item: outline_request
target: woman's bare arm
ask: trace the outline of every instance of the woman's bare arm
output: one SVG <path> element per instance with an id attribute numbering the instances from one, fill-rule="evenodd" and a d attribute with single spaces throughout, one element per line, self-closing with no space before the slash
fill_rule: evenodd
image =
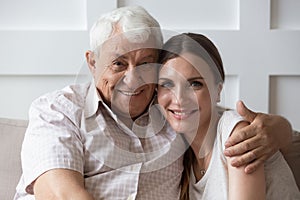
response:
<path id="1" fill-rule="evenodd" d="M 234 157 L 227 157 L 228 168 L 229 184 L 229 200 L 264 200 L 265 198 L 265 184 L 264 167 L 265 166 L 261 165 L 256 169 L 256 171 L 250 174 L 246 174 L 244 171 L 245 169 L 245 165 L 237 168 L 238 167 L 233 167 L 230 163 Z M 233 132 L 237 131 L 242 128 L 248 125 L 248 123 L 244 122 L 240 122 L 235 128 Z"/>

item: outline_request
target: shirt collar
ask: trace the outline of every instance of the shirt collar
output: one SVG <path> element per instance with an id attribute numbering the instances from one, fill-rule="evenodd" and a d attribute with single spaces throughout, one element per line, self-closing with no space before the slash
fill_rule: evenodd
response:
<path id="1" fill-rule="evenodd" d="M 100 96 L 94 83 L 94 81 L 91 81 L 90 86 L 87 93 L 84 110 L 84 114 L 85 118 L 88 118 L 95 114 L 97 112 L 99 104 L 102 100 L 101 96 Z"/>

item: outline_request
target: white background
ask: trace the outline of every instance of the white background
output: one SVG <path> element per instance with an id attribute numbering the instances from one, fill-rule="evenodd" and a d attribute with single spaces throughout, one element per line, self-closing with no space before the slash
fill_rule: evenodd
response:
<path id="1" fill-rule="evenodd" d="M 84 81 L 88 72 L 84 63 L 84 53 L 89 48 L 88 37 L 88 31 L 94 21 L 103 13 L 118 7 L 129 5 L 140 5 L 145 7 L 160 23 L 163 29 L 173 30 L 180 32 L 198 32 L 206 35 L 213 40 L 220 50 L 223 59 L 226 72 L 225 90 L 222 97 L 223 105 L 234 108 L 236 100 L 243 99 L 249 107 L 257 111 L 280 114 L 289 119 L 295 129 L 300 130 L 300 92 L 300 0 L 294 0 L 171 0 L 111 0 L 107 1 L 95 0 L 0 0 L 0 89 L 1 93 L 0 104 L 0 117 L 27 119 L 28 109 L 32 100 L 43 94 L 70 84 Z"/>

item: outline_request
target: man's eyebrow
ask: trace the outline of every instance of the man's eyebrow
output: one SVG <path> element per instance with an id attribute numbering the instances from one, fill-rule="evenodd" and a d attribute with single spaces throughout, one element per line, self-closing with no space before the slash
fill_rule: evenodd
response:
<path id="1" fill-rule="evenodd" d="M 141 58 L 141 60 L 150 59 L 154 59 L 155 61 L 155 56 L 151 55 L 146 55 L 146 56 Z"/>
<path id="2" fill-rule="evenodd" d="M 114 55 L 113 53 L 111 57 L 115 60 L 116 59 L 122 59 L 127 58 L 126 55 L 122 54 L 114 53 Z"/>

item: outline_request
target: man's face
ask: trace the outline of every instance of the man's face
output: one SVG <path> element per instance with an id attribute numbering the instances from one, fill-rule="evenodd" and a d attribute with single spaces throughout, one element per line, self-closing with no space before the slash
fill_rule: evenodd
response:
<path id="1" fill-rule="evenodd" d="M 98 56 L 94 54 L 94 71 L 92 68 L 91 70 L 93 74 L 96 86 L 103 99 L 117 115 L 128 118 L 133 118 L 137 117 L 144 112 L 152 99 L 154 91 L 156 86 L 157 72 L 156 62 L 158 57 L 158 51 L 148 46 L 146 41 L 145 44 L 132 44 L 123 36 L 116 36 L 107 41 L 102 45 Z"/>

